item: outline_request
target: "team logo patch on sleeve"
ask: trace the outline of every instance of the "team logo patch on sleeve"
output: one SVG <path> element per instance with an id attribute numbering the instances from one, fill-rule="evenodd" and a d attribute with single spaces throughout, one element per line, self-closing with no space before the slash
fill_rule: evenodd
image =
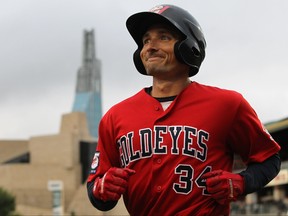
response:
<path id="1" fill-rule="evenodd" d="M 99 163 L 99 160 L 100 152 L 95 152 L 94 156 L 92 160 L 91 167 L 92 170 L 94 170 L 98 167 Z"/>

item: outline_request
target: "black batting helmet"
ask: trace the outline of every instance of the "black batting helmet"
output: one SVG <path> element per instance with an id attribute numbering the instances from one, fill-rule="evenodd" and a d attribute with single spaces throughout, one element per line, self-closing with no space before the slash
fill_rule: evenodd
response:
<path id="1" fill-rule="evenodd" d="M 134 63 L 138 71 L 142 74 L 147 75 L 146 71 L 140 57 L 140 52 L 143 47 L 142 37 L 149 27 L 154 24 L 163 23 L 174 26 L 184 37 L 184 39 L 176 43 L 174 48 L 174 52 L 177 59 L 182 62 L 190 66 L 189 76 L 193 76 L 197 74 L 199 70 L 201 64 L 205 57 L 205 52 L 206 42 L 202 31 L 200 26 L 196 20 L 191 14 L 179 7 L 172 5 L 158 5 L 160 6 L 153 7 L 150 11 L 137 13 L 129 17 L 126 22 L 127 29 L 137 44 L 138 48 L 134 53 L 133 57 Z"/>

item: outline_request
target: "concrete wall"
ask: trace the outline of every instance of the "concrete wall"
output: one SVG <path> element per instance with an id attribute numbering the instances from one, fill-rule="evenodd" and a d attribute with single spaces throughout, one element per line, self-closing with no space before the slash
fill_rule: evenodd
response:
<path id="1" fill-rule="evenodd" d="M 89 134 L 85 114 L 78 112 L 63 115 L 59 134 L 47 136 L 41 136 L 33 137 L 27 141 L 28 145 L 24 146 L 30 153 L 30 163 L 16 163 L 0 164 L 0 171 L 1 175 L 0 182 L 0 186 L 11 192 L 16 198 L 16 202 L 18 206 L 23 206 L 19 209 L 26 209 L 26 212 L 18 212 L 25 215 L 27 212 L 28 206 L 32 209 L 42 209 L 43 212 L 51 210 L 52 204 L 52 195 L 47 186 L 49 180 L 62 180 L 64 187 L 63 193 L 64 195 L 64 206 L 66 210 L 74 198 L 82 184 L 81 184 L 80 148 L 79 144 L 81 140 L 92 141 Z M 18 144 L 14 146 L 17 148 Z"/>
<path id="2" fill-rule="evenodd" d="M 12 159 L 13 159 L 16 157 L 28 152 L 28 141 L 26 140 L 0 140 L 0 164 Z"/>

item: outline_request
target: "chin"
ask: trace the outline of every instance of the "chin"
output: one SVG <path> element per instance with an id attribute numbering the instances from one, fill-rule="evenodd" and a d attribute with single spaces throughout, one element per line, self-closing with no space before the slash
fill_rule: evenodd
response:
<path id="1" fill-rule="evenodd" d="M 162 74 L 167 73 L 165 72 L 167 71 L 162 68 L 156 67 L 152 67 L 154 68 L 146 68 L 147 75 L 151 75 L 151 76 L 159 74 Z"/>

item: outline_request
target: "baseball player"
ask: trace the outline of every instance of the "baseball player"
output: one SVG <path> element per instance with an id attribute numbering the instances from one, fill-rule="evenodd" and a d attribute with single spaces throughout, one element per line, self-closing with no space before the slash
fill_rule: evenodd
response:
<path id="1" fill-rule="evenodd" d="M 99 141 L 91 167 L 91 172 L 88 178 L 87 187 L 89 199 L 96 208 L 103 211 L 112 209 L 122 195 L 127 209 L 130 215 L 144 216 L 151 215 L 191 215 L 195 216 L 212 215 L 229 215 L 230 210 L 229 203 L 239 198 L 262 188 L 278 174 L 280 167 L 279 146 L 265 130 L 253 109 L 240 93 L 201 84 L 189 78 L 197 74 L 205 55 L 206 42 L 198 22 L 186 11 L 176 6 L 170 5 L 160 5 L 155 7 L 151 11 L 137 13 L 129 17 L 126 23 L 128 30 L 138 47 L 133 56 L 135 66 L 140 73 L 152 77 L 152 86 L 144 88 L 133 96 L 113 106 L 103 117 L 99 126 Z M 235 154 L 239 155 L 247 166 L 241 173 L 232 173 L 233 158 Z"/>

